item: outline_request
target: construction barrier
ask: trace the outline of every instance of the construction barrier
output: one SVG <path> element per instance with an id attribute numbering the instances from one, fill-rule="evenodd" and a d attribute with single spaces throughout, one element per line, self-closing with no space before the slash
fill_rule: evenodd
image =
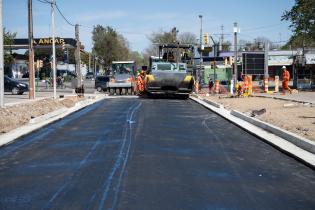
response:
<path id="1" fill-rule="evenodd" d="M 252 75 L 247 75 L 248 79 L 248 95 L 251 95 L 253 92 L 253 86 Z"/>
<path id="2" fill-rule="evenodd" d="M 218 94 L 219 94 L 220 90 L 220 82 L 221 81 L 217 80 L 215 82 L 215 93 Z"/>
<path id="3" fill-rule="evenodd" d="M 230 94 L 233 95 L 234 93 L 234 82 L 233 78 L 230 82 Z"/>
<path id="4" fill-rule="evenodd" d="M 267 94 L 268 92 L 268 78 L 265 78 L 264 81 L 264 90 Z"/>
<path id="5" fill-rule="evenodd" d="M 279 92 L 279 76 L 275 76 L 275 92 Z"/>

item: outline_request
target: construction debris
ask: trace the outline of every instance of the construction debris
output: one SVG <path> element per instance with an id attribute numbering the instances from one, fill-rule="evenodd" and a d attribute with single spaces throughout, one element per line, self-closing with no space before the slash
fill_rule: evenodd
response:
<path id="1" fill-rule="evenodd" d="M 263 114 L 266 113 L 266 109 L 264 108 L 259 110 L 254 110 L 252 111 L 250 116 L 253 117 L 255 117 Z"/>

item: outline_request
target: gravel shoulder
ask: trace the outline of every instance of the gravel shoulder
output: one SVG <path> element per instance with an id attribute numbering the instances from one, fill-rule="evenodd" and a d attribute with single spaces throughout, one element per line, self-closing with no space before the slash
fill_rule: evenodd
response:
<path id="1" fill-rule="evenodd" d="M 315 109 L 314 105 L 306 103 L 300 103 L 269 98 L 256 97 L 234 98 L 227 96 L 206 96 L 205 94 L 201 94 L 202 97 L 218 103 L 223 105 L 226 109 L 231 110 L 236 110 L 244 113 L 249 116 L 253 116 L 263 121 L 284 129 L 297 134 L 306 138 L 310 140 L 315 141 Z"/>

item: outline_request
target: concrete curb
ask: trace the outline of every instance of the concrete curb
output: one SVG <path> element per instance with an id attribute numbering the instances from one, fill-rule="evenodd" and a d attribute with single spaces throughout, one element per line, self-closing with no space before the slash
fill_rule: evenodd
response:
<path id="1" fill-rule="evenodd" d="M 223 106 L 222 105 L 215 102 L 211 101 L 207 99 L 204 99 L 207 103 L 217 108 L 223 108 Z"/>
<path id="2" fill-rule="evenodd" d="M 97 95 L 94 99 L 89 96 L 86 100 L 78 102 L 74 107 L 69 108 L 65 110 L 64 109 L 56 110 L 55 112 L 49 113 L 47 114 L 31 120 L 32 122 L 28 124 L 21 127 L 15 129 L 7 133 L 0 135 L 0 146 L 2 146 L 8 144 L 12 142 L 16 139 L 23 136 L 28 134 L 42 127 L 54 122 L 67 116 L 68 115 L 73 113 L 88 106 L 98 102 L 106 98 L 106 96 L 102 95 Z"/>
<path id="3" fill-rule="evenodd" d="M 43 121 L 56 116 L 66 112 L 67 110 L 68 112 L 68 108 L 63 108 L 56 110 L 47 114 L 34 118 L 29 121 L 30 124 L 39 123 L 41 121 Z"/>
<path id="4" fill-rule="evenodd" d="M 287 131 L 283 129 L 270 124 L 248 116 L 240 112 L 233 110 L 232 110 L 230 114 L 246 121 L 251 123 L 259 127 L 276 135 L 288 141 L 301 148 L 314 154 L 315 154 L 315 143 L 305 138 L 291 132 Z"/>
<path id="5" fill-rule="evenodd" d="M 303 138 L 294 134 L 293 137 L 299 137 L 294 140 L 301 141 L 299 144 L 294 144 L 295 141 L 291 142 L 287 139 L 286 140 L 287 136 L 283 135 L 283 137 L 279 136 L 278 133 L 284 133 L 288 132 L 281 129 L 280 130 L 276 127 L 271 125 L 270 129 L 274 127 L 275 129 L 274 133 L 267 130 L 263 127 L 266 127 L 265 123 L 260 123 L 252 124 L 257 119 L 252 119 L 248 122 L 248 117 L 234 110 L 232 115 L 229 110 L 224 109 L 222 105 L 218 108 L 210 104 L 201 97 L 200 96 L 196 97 L 192 96 L 190 98 L 196 102 L 211 110 L 233 123 L 237 125 L 243 129 L 262 139 L 280 150 L 292 156 L 315 169 L 315 154 L 311 152 L 314 148 L 314 143 L 309 140 L 305 141 L 299 138 Z M 303 147 L 310 148 L 307 150 L 301 148 L 301 144 L 305 145 Z"/>

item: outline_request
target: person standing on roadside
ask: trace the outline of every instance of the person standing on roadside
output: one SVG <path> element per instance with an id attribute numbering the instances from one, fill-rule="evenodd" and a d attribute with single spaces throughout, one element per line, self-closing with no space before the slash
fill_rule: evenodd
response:
<path id="1" fill-rule="evenodd" d="M 209 90 L 209 94 L 213 94 L 213 89 L 214 83 L 211 77 L 209 75 L 209 81 L 208 86 Z"/>
<path id="2" fill-rule="evenodd" d="M 290 74 L 288 70 L 287 70 L 285 66 L 283 66 L 282 69 L 283 70 L 282 75 L 282 91 L 284 96 L 285 94 L 285 90 L 288 90 L 291 95 L 292 91 L 289 86 Z"/>

